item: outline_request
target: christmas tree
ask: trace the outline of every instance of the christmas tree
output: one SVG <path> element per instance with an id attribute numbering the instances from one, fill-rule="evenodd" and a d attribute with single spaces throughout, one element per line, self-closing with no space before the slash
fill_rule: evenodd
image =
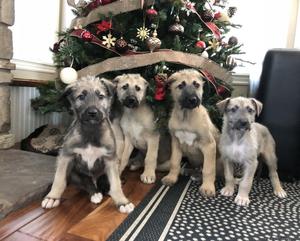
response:
<path id="1" fill-rule="evenodd" d="M 60 41 L 54 44 L 52 50 L 57 68 L 64 68 L 61 73 L 61 80 L 39 88 L 41 96 L 31 101 L 33 107 L 43 113 L 55 111 L 64 111 L 68 109 L 67 101 L 58 101 L 65 85 L 77 79 L 77 72 L 80 77 L 88 74 L 95 75 L 101 75 L 110 79 L 122 73 L 139 73 L 150 82 L 147 98 L 148 103 L 152 106 L 157 117 L 158 127 L 165 128 L 172 101 L 167 90 L 166 81 L 167 77 L 174 72 L 184 68 L 193 67 L 201 71 L 206 81 L 205 85 L 203 103 L 207 108 L 214 123 L 220 128 L 221 120 L 215 106 L 216 102 L 231 95 L 230 75 L 228 71 L 232 70 L 236 64 L 233 60 L 232 55 L 241 54 L 241 46 L 236 37 L 230 37 L 228 41 L 224 41 L 231 28 L 240 26 L 232 23 L 231 18 L 237 10 L 234 6 L 227 6 L 227 0 L 153 0 L 149 1 L 137 0 L 98 0 L 88 1 L 80 0 L 76 3 L 72 0 L 67 1 L 73 7 L 73 11 L 76 16 L 69 29 L 64 32 L 59 33 Z"/>

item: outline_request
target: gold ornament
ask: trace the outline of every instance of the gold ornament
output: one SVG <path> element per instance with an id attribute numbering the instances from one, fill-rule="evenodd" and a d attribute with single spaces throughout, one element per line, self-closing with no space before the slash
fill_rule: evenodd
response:
<path id="1" fill-rule="evenodd" d="M 109 33 L 108 35 L 103 37 L 103 42 L 102 42 L 106 47 L 110 48 L 114 46 L 115 46 L 115 44 L 116 38 L 111 35 L 113 34 Z"/>
<path id="2" fill-rule="evenodd" d="M 211 40 L 213 41 L 209 41 L 210 46 L 209 49 L 214 49 L 216 51 L 219 47 L 220 43 L 215 39 Z"/>
<path id="3" fill-rule="evenodd" d="M 152 52 L 155 50 L 160 48 L 161 44 L 161 40 L 158 38 L 157 37 L 157 33 L 156 29 L 155 29 L 152 35 L 152 37 L 149 37 L 146 41 L 146 43 L 151 53 Z"/>
<path id="4" fill-rule="evenodd" d="M 230 18 L 226 12 L 221 12 L 220 14 L 220 18 L 219 16 L 218 21 L 222 22 L 229 23 L 231 22 Z"/>
<path id="5" fill-rule="evenodd" d="M 148 29 L 144 26 L 137 29 L 137 37 L 143 41 L 148 38 L 149 38 L 149 36 L 150 30 Z"/>

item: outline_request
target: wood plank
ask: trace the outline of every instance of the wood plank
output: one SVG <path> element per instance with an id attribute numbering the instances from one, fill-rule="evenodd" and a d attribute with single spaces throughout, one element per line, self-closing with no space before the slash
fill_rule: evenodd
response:
<path id="1" fill-rule="evenodd" d="M 34 237 L 30 236 L 26 234 L 24 234 L 20 232 L 16 232 L 14 233 L 3 240 L 4 241 L 39 241 L 41 240 Z"/>
<path id="2" fill-rule="evenodd" d="M 11 214 L 7 217 L 4 219 L 0 221 L 0 240 L 1 240 L 10 235 L 16 231 L 23 226 L 40 216 L 45 212 L 41 207 L 39 202 L 35 202 L 25 208 Z"/>
<path id="3" fill-rule="evenodd" d="M 21 228 L 20 231 L 29 235 L 45 240 L 60 240 L 64 235 L 68 229 L 78 222 L 84 217 L 94 210 L 97 206 L 91 203 L 87 195 L 82 193 L 78 193 L 72 198 L 62 203 L 59 207 L 49 210 L 43 215 Z"/>
<path id="4" fill-rule="evenodd" d="M 44 85 L 45 85 L 49 82 L 48 81 L 38 80 L 31 79 L 27 79 L 13 78 L 10 84 L 10 86 L 28 87 L 38 87 Z"/>
<path id="5" fill-rule="evenodd" d="M 27 224 L 44 214 L 46 212 L 40 205 L 41 200 L 35 202 L 24 208 L 10 214 L 5 218 L 0 221 L 0 240 L 8 236 L 22 227 Z M 63 195 L 63 200 L 66 199 L 71 199 L 74 195 L 78 194 L 78 190 L 72 186 L 67 188 L 67 189 Z"/>
<path id="6" fill-rule="evenodd" d="M 82 237 L 77 236 L 69 234 L 65 234 L 60 240 L 61 241 L 91 241 L 90 239 L 86 239 Z"/>
<path id="7" fill-rule="evenodd" d="M 111 198 L 108 198 L 96 209 L 69 230 L 68 233 L 78 236 L 93 240 L 106 240 L 111 234 L 122 222 L 127 216 L 127 214 L 123 214 L 118 211 Z M 140 204 L 139 203 L 154 185 L 155 184 L 148 185 L 141 182 L 139 178 L 139 173 L 135 172 L 136 173 L 128 173 L 128 176 L 126 176 L 126 181 L 123 187 L 124 192 L 127 197 L 136 205 Z"/>

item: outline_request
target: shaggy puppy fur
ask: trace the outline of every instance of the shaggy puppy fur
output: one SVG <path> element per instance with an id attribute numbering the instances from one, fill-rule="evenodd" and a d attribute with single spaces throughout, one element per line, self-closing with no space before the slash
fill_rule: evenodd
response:
<path id="1" fill-rule="evenodd" d="M 134 205 L 125 197 L 121 188 L 121 184 L 118 171 L 118 162 L 116 156 L 116 146 L 114 136 L 109 118 L 110 110 L 113 96 L 114 86 L 111 82 L 103 78 L 87 77 L 67 86 L 64 95 L 67 96 L 71 104 L 75 119 L 70 128 L 64 140 L 63 146 L 57 159 L 57 167 L 56 172 L 51 190 L 42 202 L 42 207 L 47 208 L 52 208 L 59 205 L 61 196 L 66 187 L 68 179 L 89 193 L 91 202 L 96 203 L 100 203 L 102 199 L 102 194 L 100 191 L 101 178 L 103 174 L 106 174 L 110 185 L 109 194 L 121 212 L 129 213 L 134 209 Z"/>
<path id="2" fill-rule="evenodd" d="M 242 206 L 246 206 L 250 203 L 249 194 L 258 162 L 258 156 L 262 156 L 269 169 L 269 173 L 275 195 L 282 198 L 286 196 L 286 192 L 282 189 L 277 172 L 277 160 L 275 152 L 275 141 L 267 128 L 259 123 L 255 123 L 255 115 L 259 115 L 262 109 L 262 103 L 253 98 L 236 97 L 238 98 L 227 99 L 218 103 L 217 105 L 221 113 L 224 113 L 224 119 L 222 133 L 220 139 L 219 149 L 221 154 L 221 159 L 224 164 L 224 170 L 226 183 L 224 188 L 221 190 L 221 194 L 225 196 L 232 196 L 234 192 L 233 162 L 236 162 L 242 164 L 244 171 L 243 176 L 240 182 L 238 193 L 235 199 L 235 203 Z"/>

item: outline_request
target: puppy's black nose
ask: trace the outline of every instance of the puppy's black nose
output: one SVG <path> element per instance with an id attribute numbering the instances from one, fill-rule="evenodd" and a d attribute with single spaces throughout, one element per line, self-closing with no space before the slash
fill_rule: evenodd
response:
<path id="1" fill-rule="evenodd" d="M 91 117 L 96 117 L 99 111 L 98 110 L 96 107 L 89 107 L 87 110 L 88 115 Z"/>
<path id="2" fill-rule="evenodd" d="M 128 103 L 131 104 L 135 103 L 136 99 L 135 97 L 131 96 L 129 97 L 128 98 Z"/>
<path id="3" fill-rule="evenodd" d="M 241 129 L 239 130 L 244 129 L 246 129 L 244 130 L 250 129 L 250 125 L 249 121 L 240 119 L 240 120 L 237 121 L 236 125 L 236 129 Z"/>
<path id="4" fill-rule="evenodd" d="M 197 104 L 198 100 L 198 97 L 196 96 L 191 96 L 188 100 L 190 104 Z"/>
<path id="5" fill-rule="evenodd" d="M 245 127 L 249 124 L 247 123 L 249 122 L 241 120 L 240 123 L 239 123 L 241 127 Z"/>
<path id="6" fill-rule="evenodd" d="M 138 106 L 138 101 L 136 97 L 132 95 L 131 96 L 127 96 L 124 101 L 123 103 L 126 107 L 130 108 L 134 108 Z"/>

